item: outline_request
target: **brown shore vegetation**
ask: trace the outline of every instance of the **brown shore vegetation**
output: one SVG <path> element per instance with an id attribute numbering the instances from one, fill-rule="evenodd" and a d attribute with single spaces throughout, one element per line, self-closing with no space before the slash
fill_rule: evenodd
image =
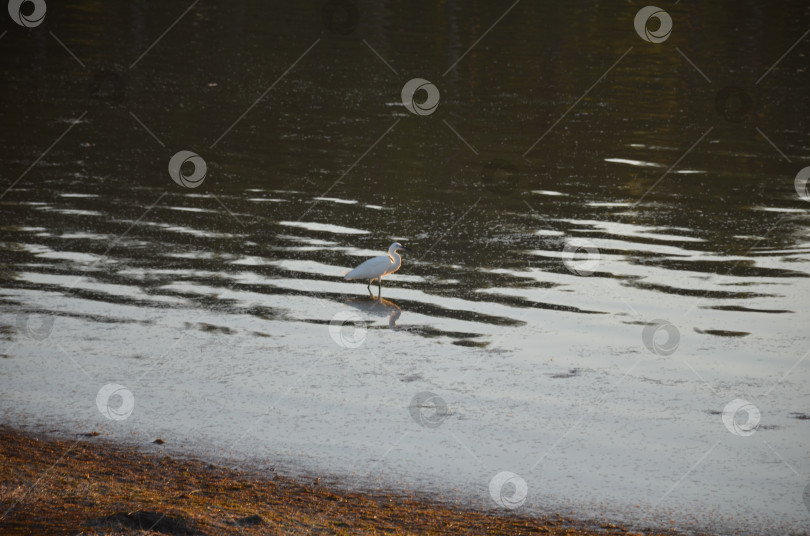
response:
<path id="1" fill-rule="evenodd" d="M 613 525 L 587 526 L 562 518 L 533 518 L 510 513 L 498 514 L 474 511 L 426 499 L 384 492 L 364 493 L 343 491 L 317 483 L 305 483 L 285 478 L 220 467 L 194 459 L 182 459 L 113 444 L 94 436 L 72 441 L 27 433 L 0 425 L 0 534 L 135 534 L 346 535 L 350 534 L 435 535 L 596 535 L 631 534 L 624 529 Z"/>

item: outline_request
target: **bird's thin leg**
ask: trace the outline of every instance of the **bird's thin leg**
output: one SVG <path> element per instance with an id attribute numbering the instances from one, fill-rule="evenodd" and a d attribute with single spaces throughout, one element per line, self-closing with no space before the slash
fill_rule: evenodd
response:
<path id="1" fill-rule="evenodd" d="M 381 299 L 381 286 L 382 278 L 381 276 L 378 280 L 378 299 L 382 300 Z"/>

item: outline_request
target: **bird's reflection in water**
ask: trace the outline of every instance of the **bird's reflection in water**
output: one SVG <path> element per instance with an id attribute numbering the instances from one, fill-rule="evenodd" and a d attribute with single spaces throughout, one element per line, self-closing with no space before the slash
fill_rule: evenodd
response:
<path id="1" fill-rule="evenodd" d="M 401 308 L 396 304 L 386 299 L 382 298 L 366 297 L 368 298 L 351 298 L 347 299 L 346 303 L 351 306 L 369 315 L 384 317 L 388 316 L 388 324 L 390 329 L 399 329 L 396 323 L 402 313 Z"/>

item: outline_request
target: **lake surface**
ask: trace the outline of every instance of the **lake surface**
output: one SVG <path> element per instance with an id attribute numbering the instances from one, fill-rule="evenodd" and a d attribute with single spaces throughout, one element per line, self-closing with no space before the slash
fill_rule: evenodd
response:
<path id="1" fill-rule="evenodd" d="M 24 29 L 8 17 L 0 28 L 1 274 L 0 421 L 65 434 L 99 431 L 115 440 L 303 475 L 327 475 L 347 487 L 414 490 L 480 507 L 524 514 L 560 513 L 583 519 L 694 531 L 806 534 L 810 523 L 810 314 L 810 203 L 796 191 L 795 178 L 809 163 L 810 7 L 803 3 L 714 2 L 709 5 L 661 4 L 673 27 L 662 42 L 655 20 L 637 33 L 633 20 L 645 3 L 524 2 L 229 2 L 50 3 L 43 23 Z M 384 279 L 381 302 L 369 298 L 364 282 L 345 282 L 341 276 L 369 256 L 381 255 L 395 239 L 410 247 L 400 271 Z M 403 88 L 415 78 L 415 100 L 403 102 Z"/>

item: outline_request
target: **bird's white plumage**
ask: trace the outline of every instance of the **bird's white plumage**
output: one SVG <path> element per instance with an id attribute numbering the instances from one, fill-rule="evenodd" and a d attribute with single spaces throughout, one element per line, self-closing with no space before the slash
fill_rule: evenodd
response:
<path id="1" fill-rule="evenodd" d="M 383 255 L 367 260 L 344 276 L 346 280 L 359 279 L 375 279 L 378 277 L 384 276 L 394 272 L 401 266 L 401 262 L 395 262 L 392 258 L 387 255 Z"/>
<path id="2" fill-rule="evenodd" d="M 344 278 L 347 280 L 362 279 L 368 279 L 370 284 L 376 281 L 381 288 L 381 278 L 396 271 L 402 266 L 402 257 L 396 252 L 401 249 L 407 249 L 398 242 L 394 242 L 389 248 L 387 254 L 372 258 L 367 260 L 346 274 Z"/>

